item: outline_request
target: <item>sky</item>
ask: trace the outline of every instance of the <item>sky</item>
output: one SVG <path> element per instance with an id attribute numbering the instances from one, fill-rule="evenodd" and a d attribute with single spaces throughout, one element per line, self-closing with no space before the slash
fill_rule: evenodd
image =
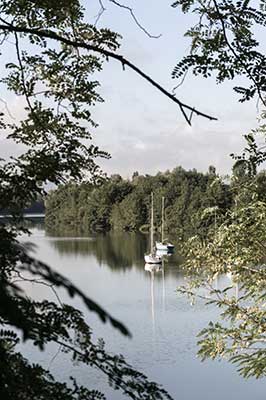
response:
<path id="1" fill-rule="evenodd" d="M 171 170 L 177 166 L 206 172 L 209 165 L 214 165 L 220 174 L 229 174 L 233 164 L 230 153 L 240 153 L 245 144 L 242 136 L 257 126 L 257 113 L 256 102 L 239 103 L 237 95 L 233 92 L 231 82 L 216 86 L 215 79 L 205 79 L 188 74 L 185 81 L 176 93 L 180 100 L 218 118 L 217 122 L 194 116 L 191 128 L 186 122 L 177 105 L 140 77 L 128 69 L 123 71 L 120 64 L 111 59 L 98 77 L 101 83 L 100 93 L 106 101 L 96 106 L 93 112 L 93 119 L 100 124 L 94 132 L 93 142 L 112 155 L 112 159 L 100 161 L 102 168 L 109 174 L 118 173 L 126 178 L 130 178 L 133 172 L 155 174 L 159 171 Z M 114 5 L 107 0 L 102 0 L 106 10 L 98 21 L 98 27 L 108 27 L 122 35 L 121 46 L 118 52 L 136 65 L 170 91 L 178 82 L 170 77 L 174 66 L 189 50 L 189 40 L 183 36 L 188 27 L 195 22 L 193 16 L 182 14 L 180 10 L 171 8 L 171 1 L 153 0 L 125 0 L 123 4 L 133 7 L 135 15 L 143 26 L 153 35 L 162 35 L 157 39 L 149 38 L 136 24 L 129 12 Z M 84 0 L 87 20 L 94 23 L 99 10 L 100 4 L 98 0 L 93 0 L 89 2 Z M 16 154 L 18 148 L 10 142 L 6 142 L 3 137 L 0 141 L 0 157 L 11 154 Z M 16 111 L 16 115 L 23 116 L 23 101 L 19 98 L 8 99 L 9 108 Z M 5 109 L 4 103 L 1 99 L 0 109 Z"/>
<path id="2" fill-rule="evenodd" d="M 230 173 L 233 163 L 229 155 L 233 152 L 237 153 L 241 152 L 245 144 L 242 136 L 257 126 L 257 110 L 255 102 L 240 104 L 237 96 L 232 90 L 232 84 L 217 85 L 214 79 L 205 79 L 188 74 L 184 83 L 177 91 L 177 96 L 180 100 L 216 117 L 219 121 L 211 121 L 198 117 L 193 118 L 192 128 L 188 126 L 177 106 L 132 71 L 127 70 L 123 72 L 118 62 L 110 61 L 101 77 L 102 91 L 106 103 L 96 108 L 96 118 L 100 125 L 96 137 L 96 142 L 111 153 L 112 159 L 101 164 L 108 173 L 119 173 L 126 177 L 130 177 L 134 171 L 152 174 L 174 168 L 179 165 L 187 169 L 195 168 L 202 172 L 207 171 L 209 165 L 216 165 L 218 173 L 225 174 Z M 170 91 L 178 82 L 171 78 L 171 72 L 176 63 L 189 51 L 189 40 L 183 36 L 187 29 L 195 21 L 192 15 L 183 15 L 181 11 L 170 7 L 171 1 L 150 0 L 142 1 L 136 0 L 123 3 L 134 8 L 134 13 L 144 27 L 154 35 L 162 34 L 159 39 L 151 39 L 136 26 L 129 12 L 105 1 L 106 10 L 100 20 L 98 26 L 108 26 L 122 34 L 123 38 L 119 52 L 133 62 Z M 96 15 L 100 4 L 95 0 L 95 11 L 89 13 Z"/>

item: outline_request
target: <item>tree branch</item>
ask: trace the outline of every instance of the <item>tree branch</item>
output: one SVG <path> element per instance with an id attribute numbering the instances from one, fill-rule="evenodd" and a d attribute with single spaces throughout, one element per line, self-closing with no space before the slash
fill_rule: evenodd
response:
<path id="1" fill-rule="evenodd" d="M 12 120 L 15 120 L 15 118 L 12 114 L 8 107 L 8 105 L 6 101 L 2 98 L 0 98 L 0 102 L 1 102 L 3 103 L 6 110 L 8 114 Z"/>
<path id="2" fill-rule="evenodd" d="M 55 296 L 58 302 L 61 307 L 63 306 L 63 304 L 56 290 L 55 289 L 53 284 L 48 284 L 50 283 L 45 282 L 41 279 L 32 279 L 24 277 L 18 270 L 15 271 L 19 279 L 16 279 L 12 280 L 12 283 L 23 282 L 33 283 L 42 285 L 47 287 L 51 289 Z"/>
<path id="3" fill-rule="evenodd" d="M 257 89 L 259 97 L 259 98 L 264 106 L 266 106 L 266 103 L 260 91 L 260 88 L 253 76 L 249 71 L 244 62 L 242 62 L 241 57 L 237 54 L 235 50 L 229 41 L 227 37 L 226 28 L 225 23 L 221 14 L 219 6 L 216 0 L 213 0 L 214 5 L 219 18 L 221 24 L 224 37 L 224 38 L 229 49 L 232 53 L 235 58 L 240 62 L 242 66 L 245 70 L 249 78 L 253 83 Z"/>
<path id="4" fill-rule="evenodd" d="M 67 350 L 77 354 L 86 364 L 91 363 L 95 367 L 101 371 L 118 387 L 128 396 L 132 399 L 135 400 L 142 398 L 143 393 L 139 390 L 144 388 L 139 383 L 138 388 L 136 384 L 133 389 L 136 393 L 136 394 L 128 388 L 128 383 L 123 377 L 123 372 L 122 375 L 118 367 L 115 368 L 117 375 L 113 374 L 113 364 L 109 362 L 114 360 L 107 357 L 104 360 L 97 358 L 97 353 L 94 354 L 94 357 L 90 357 L 88 361 L 88 356 L 78 349 L 72 345 L 70 345 L 55 337 L 54 342 L 55 342 Z M 163 399 L 162 394 L 164 394 L 164 398 L 170 400 L 174 400 L 164 389 L 160 390 L 160 387 L 156 386 L 156 394 L 160 394 L 160 397 L 155 396 L 158 398 Z M 133 370 L 129 365 L 125 364 L 124 367 L 128 373 L 132 373 L 132 377 L 136 377 L 136 371 Z M 152 384 L 146 380 L 146 376 L 142 375 L 144 374 L 137 373 L 144 381 L 143 384 L 147 384 L 148 390 Z M 150 392 L 151 397 L 148 398 L 154 398 Z M 147 393 L 144 394 L 147 395 Z"/>
<path id="5" fill-rule="evenodd" d="M 26 85 L 26 80 L 24 68 L 21 55 L 20 52 L 18 35 L 16 31 L 14 32 L 15 42 L 15 43 L 17 58 L 19 65 L 20 72 L 23 88 L 24 94 L 30 111 L 33 117 L 42 129 L 44 136 L 45 139 L 48 145 L 50 143 L 45 130 L 42 125 L 42 124 L 31 103 Z M 8 25 L 11 26 L 13 25 Z"/>
<path id="6" fill-rule="evenodd" d="M 206 118 L 210 120 L 217 120 L 217 118 L 202 112 L 182 102 L 164 88 L 138 67 L 125 58 L 121 55 L 112 52 L 95 45 L 89 44 L 82 41 L 74 40 L 69 39 L 58 34 L 50 30 L 40 30 L 32 28 L 22 27 L 16 26 L 9 24 L 0 24 L 0 30 L 11 32 L 23 33 L 26 34 L 35 35 L 39 37 L 54 40 L 58 42 L 63 43 L 74 48 L 80 48 L 98 53 L 104 56 L 108 59 L 109 58 L 116 60 L 121 63 L 123 67 L 127 66 L 128 67 L 135 72 L 171 100 L 178 105 L 185 119 L 190 126 L 191 124 L 191 118 L 186 114 L 191 112 L 199 116 Z"/>
<path id="7" fill-rule="evenodd" d="M 87 308 L 91 311 L 96 313 L 103 322 L 108 321 L 113 327 L 117 329 L 126 336 L 131 337 L 129 330 L 120 322 L 114 318 L 100 306 L 88 297 L 79 289 L 74 285 L 67 279 L 60 274 L 52 270 L 49 266 L 42 262 L 35 259 L 30 256 L 21 248 L 22 253 L 21 256 L 21 263 L 20 270 L 25 272 L 25 270 L 34 276 L 38 276 L 42 278 L 41 279 L 46 281 L 54 287 L 62 287 L 67 290 L 70 296 L 72 297 L 76 295 L 82 299 Z"/>
<path id="8" fill-rule="evenodd" d="M 153 35 L 148 32 L 140 23 L 135 15 L 135 14 L 132 8 L 123 4 L 120 3 L 116 0 L 110 0 L 108 1 L 119 7 L 124 9 L 128 10 L 136 24 L 148 37 L 157 39 L 161 37 L 163 35 L 161 34 L 157 35 Z"/>
<path id="9" fill-rule="evenodd" d="M 95 24 L 94 23 L 95 27 L 98 23 L 101 17 L 106 10 L 106 9 L 103 4 L 102 0 L 99 0 L 100 8 L 100 9 L 96 17 Z"/>

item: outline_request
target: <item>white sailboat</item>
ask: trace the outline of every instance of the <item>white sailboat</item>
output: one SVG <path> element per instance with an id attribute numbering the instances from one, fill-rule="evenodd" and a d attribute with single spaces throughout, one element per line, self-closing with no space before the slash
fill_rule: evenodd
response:
<path id="1" fill-rule="evenodd" d="M 168 242 L 167 241 L 166 243 L 167 239 L 164 239 L 164 202 L 165 198 L 163 196 L 162 198 L 162 207 L 161 226 L 161 242 L 156 242 L 156 249 L 159 251 L 165 251 L 163 252 L 173 251 L 174 247 L 174 245 Z"/>
<path id="2" fill-rule="evenodd" d="M 153 193 L 151 193 L 151 214 L 150 233 L 150 252 L 149 254 L 145 254 L 144 257 L 145 263 L 150 264 L 161 264 L 162 262 L 162 257 L 161 257 L 158 255 L 156 255 L 154 247 L 154 238 L 153 240 L 154 232 L 154 220 L 153 201 Z"/>

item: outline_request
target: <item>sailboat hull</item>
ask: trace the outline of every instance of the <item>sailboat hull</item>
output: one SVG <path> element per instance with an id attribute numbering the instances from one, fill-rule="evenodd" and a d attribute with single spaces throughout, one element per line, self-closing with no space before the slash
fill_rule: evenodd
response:
<path id="1" fill-rule="evenodd" d="M 170 243 L 168 243 L 167 246 L 168 251 L 173 251 L 174 249 L 174 245 Z"/>
<path id="2" fill-rule="evenodd" d="M 167 244 L 164 244 L 160 242 L 156 242 L 156 249 L 162 251 L 168 251 L 168 247 Z"/>
<path id="3" fill-rule="evenodd" d="M 165 244 L 161 242 L 156 242 L 156 249 L 160 251 L 171 252 L 174 250 L 174 245 L 170 243 Z"/>

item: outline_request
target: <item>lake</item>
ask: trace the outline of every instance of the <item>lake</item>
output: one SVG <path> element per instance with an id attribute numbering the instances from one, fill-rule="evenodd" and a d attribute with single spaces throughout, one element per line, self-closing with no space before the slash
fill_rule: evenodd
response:
<path id="1" fill-rule="evenodd" d="M 127 326 L 132 334 L 132 338 L 128 339 L 107 324 L 102 324 L 97 316 L 85 310 L 79 299 L 70 299 L 63 290 L 58 290 L 61 300 L 82 309 L 89 324 L 93 329 L 95 339 L 103 337 L 109 352 L 123 354 L 129 363 L 147 375 L 152 380 L 162 384 L 175 399 L 186 400 L 217 400 L 232 399 L 236 400 L 265 399 L 266 384 L 265 380 L 245 380 L 239 376 L 234 367 L 225 361 L 209 361 L 201 362 L 197 357 L 197 333 L 212 320 L 217 318 L 216 308 L 206 306 L 203 301 L 197 301 L 195 305 L 191 305 L 187 298 L 176 293 L 176 288 L 184 283 L 184 277 L 180 267 L 180 259 L 177 254 L 167 258 L 162 269 L 154 272 L 145 269 L 143 254 L 148 248 L 148 237 L 140 234 L 120 234 L 94 235 L 90 237 L 49 236 L 41 226 L 33 229 L 31 238 L 23 236 L 21 241 L 30 241 L 36 245 L 35 257 L 47 263 L 71 280 L 90 297 Z M 125 398 L 120 393 L 108 387 L 106 378 L 93 369 L 89 370 L 80 365 L 72 365 L 67 356 L 59 352 L 57 348 L 51 347 L 44 352 L 39 352 L 26 344 L 23 348 L 24 353 L 50 370 L 59 379 L 67 381 L 70 375 L 77 377 L 79 383 L 91 388 L 97 388 L 106 394 L 108 400 L 119 400 Z M 46 287 L 27 283 L 27 291 L 36 299 L 50 298 L 56 301 L 53 293 Z M 229 278 L 223 277 L 218 284 L 230 284 Z"/>

